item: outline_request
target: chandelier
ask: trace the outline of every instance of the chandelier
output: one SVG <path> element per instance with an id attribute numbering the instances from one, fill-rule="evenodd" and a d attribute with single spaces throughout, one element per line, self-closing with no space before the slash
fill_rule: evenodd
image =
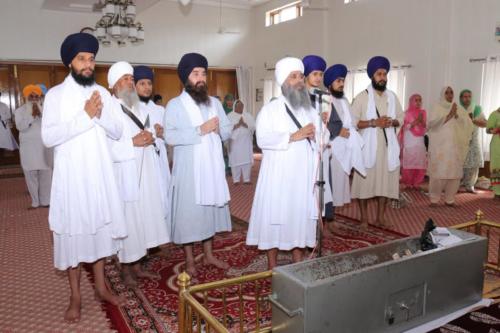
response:
<path id="1" fill-rule="evenodd" d="M 140 22 L 135 22 L 136 12 L 136 6 L 133 0 L 106 0 L 103 4 L 100 0 L 93 8 L 102 9 L 102 16 L 98 21 L 95 26 L 94 34 L 101 44 L 106 45 L 110 45 L 112 41 L 116 41 L 119 46 L 125 45 L 127 40 L 134 44 L 144 41 L 144 28 Z"/>

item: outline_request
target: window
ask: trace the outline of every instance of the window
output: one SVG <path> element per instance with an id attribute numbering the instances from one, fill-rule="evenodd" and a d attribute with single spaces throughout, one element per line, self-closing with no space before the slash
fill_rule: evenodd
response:
<path id="1" fill-rule="evenodd" d="M 291 3 L 281 7 L 274 9 L 270 11 L 266 12 L 266 27 L 269 26 L 274 25 L 291 20 L 295 19 L 299 17 L 303 16 L 303 9 L 301 5 L 301 1 L 298 1 Z"/>
<path id="2" fill-rule="evenodd" d="M 349 73 L 346 78 L 345 83 L 344 92 L 347 99 L 351 102 L 354 98 L 358 94 L 365 89 L 371 84 L 371 80 L 367 75 L 365 70 L 357 70 Z M 397 96 L 404 110 L 406 105 L 405 85 L 406 85 L 406 68 L 391 68 L 388 74 L 388 79 L 387 88 L 394 92 Z"/>
<path id="3" fill-rule="evenodd" d="M 263 104 L 269 103 L 268 102 L 272 99 L 281 95 L 281 89 L 279 85 L 273 80 L 275 79 L 265 79 L 264 82 L 263 100 Z"/>

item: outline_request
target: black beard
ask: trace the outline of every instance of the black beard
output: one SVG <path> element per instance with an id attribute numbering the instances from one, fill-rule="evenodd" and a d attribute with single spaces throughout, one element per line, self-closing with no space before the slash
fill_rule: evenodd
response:
<path id="1" fill-rule="evenodd" d="M 85 76 L 77 73 L 71 67 L 71 74 L 75 81 L 80 85 L 85 86 L 83 87 L 92 86 L 95 82 L 95 72 L 93 71 L 91 75 L 88 77 Z"/>
<path id="2" fill-rule="evenodd" d="M 385 81 L 381 81 L 377 83 L 372 77 L 372 87 L 376 90 L 382 92 L 384 92 L 386 90 L 386 86 L 387 82 Z"/>
<path id="3" fill-rule="evenodd" d="M 139 95 L 138 96 L 141 102 L 144 102 L 145 104 L 149 104 L 147 103 L 151 100 L 151 96 L 147 97 L 146 97 Z"/>
<path id="4" fill-rule="evenodd" d="M 330 89 L 331 94 L 336 98 L 339 99 L 343 98 L 344 94 L 344 92 L 343 91 L 339 91 L 332 89 Z"/>
<path id="5" fill-rule="evenodd" d="M 205 83 L 198 84 L 194 86 L 189 82 L 187 82 L 185 86 L 185 90 L 193 99 L 198 105 L 200 104 L 204 104 L 208 106 L 210 105 L 210 99 L 208 95 L 208 91 L 207 86 Z"/>

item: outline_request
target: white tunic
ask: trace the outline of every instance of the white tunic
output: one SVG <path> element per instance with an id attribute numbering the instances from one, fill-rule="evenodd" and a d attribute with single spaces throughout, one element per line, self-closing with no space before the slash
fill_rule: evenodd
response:
<path id="1" fill-rule="evenodd" d="M 243 112 L 241 115 L 233 111 L 228 114 L 228 117 L 234 127 L 242 118 L 248 127 L 241 126 L 232 130 L 231 137 L 229 141 L 229 151 L 228 149 L 229 165 L 231 167 L 249 164 L 253 164 L 253 134 L 255 130 L 255 121 L 252 115 L 247 112 Z"/>
<path id="2" fill-rule="evenodd" d="M 150 127 L 154 137 L 156 146 L 159 151 L 159 160 L 161 179 L 162 199 L 164 203 L 165 210 L 169 211 L 168 210 L 169 199 L 168 198 L 168 189 L 170 184 L 171 174 L 169 165 L 169 161 L 167 151 L 167 145 L 164 139 L 156 137 L 156 133 L 154 129 L 154 125 L 158 124 L 163 127 L 163 121 L 165 110 L 164 108 L 156 104 L 151 101 L 150 100 L 147 104 L 140 102 L 141 107 L 145 110 L 142 111 L 148 113 L 150 117 Z"/>
<path id="3" fill-rule="evenodd" d="M 113 172 L 111 156 L 107 143 L 106 135 L 118 140 L 122 133 L 122 122 L 111 106 L 111 97 L 106 89 L 96 84 L 89 87 L 84 87 L 76 83 L 69 74 L 63 83 L 49 90 L 45 98 L 42 122 L 42 140 L 47 147 L 54 147 L 54 167 L 49 216 L 49 224 L 54 236 L 54 261 L 55 267 L 62 270 L 71 267 L 75 267 L 81 262 L 93 262 L 99 259 L 116 253 L 120 245 L 120 239 L 127 235 L 123 213 L 123 206 Z M 95 90 L 99 92 L 104 106 L 100 118 L 90 118 L 84 110 L 85 102 Z"/>
<path id="4" fill-rule="evenodd" d="M 318 158 L 316 143 L 311 139 L 311 143 L 306 140 L 289 143 L 290 135 L 298 130 L 285 108 L 285 98 L 281 96 L 264 106 L 258 115 L 256 128 L 257 142 L 263 153 L 263 156 L 253 203 L 246 243 L 250 245 L 255 245 L 264 250 L 274 248 L 288 250 L 298 247 L 314 247 L 316 242 L 317 197 L 315 187 L 315 181 L 317 176 Z M 318 124 L 318 116 L 314 110 L 291 110 L 303 127 L 309 123 Z"/>
<path id="5" fill-rule="evenodd" d="M 19 148 L 19 147 L 12 133 L 10 128 L 11 120 L 11 113 L 9 107 L 4 103 L 0 102 L 0 149 L 15 150 Z"/>
<path id="6" fill-rule="evenodd" d="M 52 169 L 53 160 L 52 149 L 46 148 L 42 142 L 41 133 L 41 117 L 32 117 L 32 103 L 27 103 L 15 110 L 15 120 L 16 126 L 19 132 L 20 148 L 20 155 L 21 165 L 24 170 L 48 170 Z M 42 111 L 41 106 L 39 111 Z"/>
<path id="7" fill-rule="evenodd" d="M 132 138 L 140 132 L 140 128 L 133 122 L 131 118 L 122 111 L 120 101 L 113 97 L 113 103 L 116 113 L 120 114 L 123 124 L 123 133 L 120 140 L 107 139 L 111 149 L 115 173 L 120 193 L 124 203 L 124 213 L 127 226 L 128 237 L 123 240 L 123 247 L 118 254 L 120 262 L 126 263 L 135 262 L 147 254 L 147 249 L 170 242 L 170 233 L 167 224 L 167 213 L 162 196 L 162 184 L 160 172 L 160 161 L 153 145 L 145 147 L 134 147 Z M 148 115 L 147 111 L 140 107 L 129 110 L 144 124 Z"/>

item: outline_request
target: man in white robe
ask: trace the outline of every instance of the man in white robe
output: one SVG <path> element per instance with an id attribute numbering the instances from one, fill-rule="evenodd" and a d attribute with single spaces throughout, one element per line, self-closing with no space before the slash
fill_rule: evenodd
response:
<path id="1" fill-rule="evenodd" d="M 331 111 L 331 98 L 322 88 L 323 75 L 326 68 L 326 62 L 322 57 L 315 55 L 307 55 L 302 60 L 304 67 L 305 85 L 310 97 L 312 106 L 318 114 L 321 113 L 321 117 L 322 123 L 314 124 L 322 134 L 322 141 L 317 143 L 322 145 L 322 164 L 323 174 L 322 178 L 323 184 L 323 216 L 325 221 L 330 222 L 334 220 L 334 210 L 332 200 L 332 186 L 329 175 L 331 166 L 330 167 L 331 151 L 329 141 L 330 133 L 326 125 L 330 116 L 336 117 Z M 321 96 L 321 103 L 319 103 L 320 97 L 319 92 L 324 92 Z M 335 137 L 338 132 L 331 134 Z M 320 176 L 318 172 L 318 181 L 320 181 Z"/>
<path id="2" fill-rule="evenodd" d="M 152 69 L 146 66 L 134 66 L 134 78 L 135 86 L 140 102 L 140 107 L 149 115 L 150 119 L 151 128 L 154 129 L 153 134 L 155 140 L 155 144 L 159 154 L 160 170 L 161 178 L 162 198 L 164 202 L 165 209 L 168 210 L 168 190 L 171 176 L 169 164 L 169 158 L 167 149 L 167 145 L 164 139 L 164 134 L 163 121 L 165 110 L 162 106 L 155 104 L 152 100 L 153 85 L 154 75 Z"/>
<path id="3" fill-rule="evenodd" d="M 12 116 L 9 108 L 6 103 L 0 102 L 0 149 L 3 149 L 12 151 L 20 148 L 19 147 L 11 131 L 12 125 Z M 1 97 L 1 91 L 0 94 Z"/>
<path id="4" fill-rule="evenodd" d="M 123 240 L 123 246 L 117 255 L 122 265 L 125 283 L 130 286 L 137 286 L 137 278 L 160 278 L 157 274 L 144 270 L 141 266 L 140 259 L 146 256 L 148 249 L 170 242 L 170 234 L 167 224 L 167 216 L 160 172 L 159 154 L 151 129 L 152 125 L 147 111 L 140 107 L 139 98 L 135 89 L 132 65 L 126 62 L 121 61 L 112 65 L 108 72 L 108 84 L 113 93 L 113 105 L 115 112 L 121 116 L 123 124 L 123 133 L 119 140 L 109 139 L 117 182 L 124 205 L 124 213 L 127 226 L 128 237 Z"/>
<path id="5" fill-rule="evenodd" d="M 341 129 L 337 137 L 330 137 L 330 144 L 332 148 L 332 153 L 330 175 L 332 186 L 333 207 L 340 207 L 351 202 L 351 198 L 349 176 L 353 167 L 359 171 L 362 175 L 366 174 L 362 157 L 361 150 L 363 142 L 352 122 L 351 112 L 349 103 L 344 95 L 344 83 L 347 72 L 346 66 L 341 64 L 337 64 L 328 68 L 325 72 L 323 80 L 324 84 L 332 95 L 332 108 L 338 115 L 341 122 Z M 332 128 L 336 126 L 336 120 L 331 117 L 327 127 Z M 330 229 L 334 224 L 329 224 Z"/>
<path id="6" fill-rule="evenodd" d="M 233 111 L 228 114 L 229 119 L 233 125 L 233 128 L 229 142 L 228 148 L 229 166 L 231 167 L 231 171 L 234 184 L 237 185 L 243 177 L 244 184 L 251 184 L 251 170 L 253 162 L 253 136 L 255 129 L 255 121 L 252 115 L 244 110 L 244 105 L 239 99 L 233 102 Z"/>
<path id="7" fill-rule="evenodd" d="M 41 207 L 48 207 L 50 202 L 50 194 L 52 178 L 52 169 L 53 161 L 52 150 L 44 146 L 41 135 L 42 109 L 40 102 L 42 91 L 38 86 L 30 84 L 23 88 L 23 93 L 26 103 L 14 111 L 16 126 L 19 132 L 20 150 L 20 159 L 26 182 L 31 198 L 31 205 L 30 209 Z"/>
<path id="8" fill-rule="evenodd" d="M 71 292 L 70 303 L 63 318 L 68 322 L 79 322 L 81 311 L 81 295 L 80 290 L 81 262 L 92 263 L 96 298 L 106 301 L 114 305 L 124 305 L 125 297 L 114 295 L 106 286 L 104 274 L 104 258 L 116 254 L 123 238 L 127 235 L 123 213 L 123 209 L 113 171 L 111 156 L 106 139 L 107 135 L 118 140 L 122 133 L 122 122 L 112 107 L 111 96 L 105 88 L 96 84 L 94 76 L 95 58 L 99 45 L 96 37 L 85 33 L 77 33 L 68 36 L 61 45 L 61 57 L 64 64 L 71 72 L 62 83 L 50 89 L 45 98 L 42 122 L 42 141 L 48 147 L 54 147 L 54 168 L 49 215 L 49 225 L 53 232 L 54 252 L 54 264 L 57 269 L 67 270 Z"/>
<path id="9" fill-rule="evenodd" d="M 357 198 L 359 202 L 361 219 L 361 226 L 364 228 L 368 226 L 368 200 L 375 197 L 378 204 L 375 224 L 384 227 L 392 227 L 392 223 L 385 220 L 385 210 L 389 199 L 399 199 L 400 160 L 399 156 L 400 150 L 396 131 L 402 123 L 404 114 L 400 103 L 395 93 L 386 89 L 387 79 L 387 74 L 390 69 L 390 63 L 388 59 L 377 55 L 368 62 L 367 74 L 371 79 L 371 83 L 367 88 L 357 95 L 352 104 L 352 113 L 355 123 L 364 140 L 363 153 L 364 162 L 367 173 L 365 177 L 358 173 L 354 174 L 351 192 L 352 198 Z"/>
<path id="10" fill-rule="evenodd" d="M 205 57 L 196 53 L 187 53 L 181 59 L 178 66 L 178 75 L 185 88 L 181 95 L 169 101 L 166 109 L 164 123 L 166 141 L 174 147 L 174 161 L 169 195 L 173 242 L 183 245 L 186 258 L 186 271 L 192 275 L 197 274 L 193 252 L 193 242 L 203 241 L 203 261 L 205 265 L 211 264 L 222 269 L 230 268 L 227 263 L 215 257 L 212 247 L 212 239 L 216 232 L 231 231 L 231 220 L 228 203 L 230 199 L 229 191 L 225 175 L 225 167 L 222 152 L 222 142 L 231 136 L 232 125 L 227 117 L 221 104 L 217 99 L 209 96 L 206 83 L 208 63 Z"/>
<path id="11" fill-rule="evenodd" d="M 286 57 L 277 62 L 275 73 L 277 83 L 281 86 L 283 95 L 265 105 L 258 114 L 256 130 L 257 142 L 263 153 L 262 161 L 253 203 L 246 243 L 250 245 L 257 245 L 260 250 L 267 250 L 268 269 L 276 267 L 278 250 L 292 251 L 293 262 L 303 261 L 304 247 L 314 247 L 316 243 L 316 229 L 318 213 L 318 204 L 315 185 L 317 178 L 318 154 L 317 142 L 319 141 L 315 125 L 319 120 L 319 116 L 312 106 L 304 81 L 304 68 L 301 59 Z"/>

